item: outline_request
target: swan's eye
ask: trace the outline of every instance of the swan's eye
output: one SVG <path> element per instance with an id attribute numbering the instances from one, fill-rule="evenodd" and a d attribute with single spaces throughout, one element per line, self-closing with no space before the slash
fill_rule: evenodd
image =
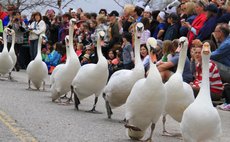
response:
<path id="1" fill-rule="evenodd" d="M 181 46 L 185 43 L 185 39 L 184 41 L 182 41 L 178 44 Z"/>
<path id="2" fill-rule="evenodd" d="M 140 32 L 141 32 L 143 27 L 137 27 L 137 31 Z"/>

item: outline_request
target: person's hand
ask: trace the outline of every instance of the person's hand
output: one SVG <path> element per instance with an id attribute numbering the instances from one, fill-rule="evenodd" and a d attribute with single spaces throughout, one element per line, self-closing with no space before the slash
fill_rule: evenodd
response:
<path id="1" fill-rule="evenodd" d="M 181 25 L 190 29 L 191 27 L 190 23 L 188 22 L 182 21 L 181 23 L 183 24 Z"/>
<path id="2" fill-rule="evenodd" d="M 46 52 L 46 54 L 49 54 L 50 52 L 49 48 Z"/>

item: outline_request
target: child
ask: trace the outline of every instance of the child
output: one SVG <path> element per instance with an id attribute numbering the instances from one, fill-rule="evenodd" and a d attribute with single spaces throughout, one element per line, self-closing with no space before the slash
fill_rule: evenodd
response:
<path id="1" fill-rule="evenodd" d="M 166 41 L 163 41 L 163 46 L 162 51 L 163 55 L 160 61 L 159 60 L 157 64 L 159 64 L 157 65 L 164 63 L 162 62 L 167 62 L 168 61 L 172 58 L 172 54 L 170 54 L 176 51 L 173 51 L 172 41 L 168 40 L 164 40 Z"/>
<path id="2" fill-rule="evenodd" d="M 164 34 L 166 30 L 167 27 L 165 21 L 165 12 L 162 12 L 162 11 L 158 14 L 157 19 L 157 20 L 159 23 L 156 28 L 153 34 L 153 37 L 156 39 L 161 39 L 162 40 L 164 36 Z"/>
<path id="3" fill-rule="evenodd" d="M 48 55 L 46 59 L 45 60 L 46 63 L 49 71 L 49 74 L 51 74 L 54 68 L 59 64 L 61 59 L 61 55 L 60 52 L 59 52 L 62 47 L 62 44 L 57 42 L 53 45 L 54 46 L 49 49 L 51 50 L 48 50 Z"/>

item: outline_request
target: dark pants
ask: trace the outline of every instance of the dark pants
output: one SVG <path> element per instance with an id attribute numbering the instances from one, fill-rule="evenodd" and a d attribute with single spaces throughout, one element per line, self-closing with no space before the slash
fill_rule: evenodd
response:
<path id="1" fill-rule="evenodd" d="M 225 102 L 228 104 L 230 104 L 230 84 L 225 84 L 227 85 L 224 85 L 223 97 L 225 98 Z"/>
<path id="2" fill-rule="evenodd" d="M 30 54 L 31 60 L 34 60 L 37 54 L 38 43 L 38 39 L 36 40 L 30 40 Z"/>
<path id="3" fill-rule="evenodd" d="M 129 70 L 133 68 L 134 68 L 134 64 L 132 62 L 128 64 L 123 64 L 123 68 L 125 69 L 129 69 Z"/>
<path id="4" fill-rule="evenodd" d="M 224 65 L 218 62 L 215 62 L 219 70 L 220 76 L 223 83 L 230 83 L 230 67 Z"/>

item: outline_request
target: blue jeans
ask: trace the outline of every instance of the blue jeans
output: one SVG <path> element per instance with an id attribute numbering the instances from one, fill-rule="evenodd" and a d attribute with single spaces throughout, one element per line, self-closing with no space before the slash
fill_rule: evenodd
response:
<path id="1" fill-rule="evenodd" d="M 38 39 L 34 40 L 30 40 L 30 54 L 31 60 L 34 60 L 37 54 L 38 43 Z"/>
<path id="2" fill-rule="evenodd" d="M 216 64 L 219 70 L 220 76 L 223 83 L 230 83 L 230 67 L 224 65 L 218 62 L 214 61 Z"/>

